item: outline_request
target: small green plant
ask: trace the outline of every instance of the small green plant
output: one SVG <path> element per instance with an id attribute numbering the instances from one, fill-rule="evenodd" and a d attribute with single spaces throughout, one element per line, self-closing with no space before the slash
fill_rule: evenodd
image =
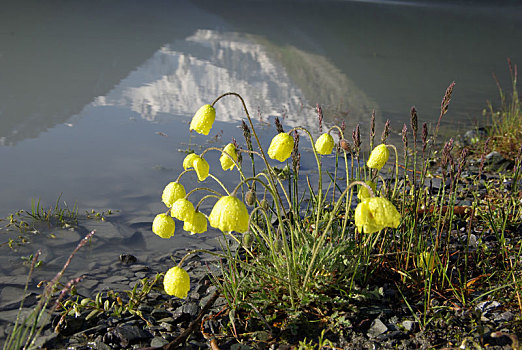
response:
<path id="1" fill-rule="evenodd" d="M 6 339 L 3 349 L 7 350 L 32 349 L 36 347 L 35 343 L 43 328 L 49 320 L 49 311 L 55 311 L 61 300 L 82 278 L 79 278 L 71 280 L 59 289 L 60 281 L 74 256 L 92 237 L 96 231 L 92 231 L 84 237 L 70 255 L 68 259 L 62 268 L 51 281 L 47 282 L 40 299 L 35 308 L 31 311 L 27 317 L 22 317 L 22 312 L 24 304 L 24 299 L 21 301 L 18 314 L 13 329 Z M 25 297 L 34 270 L 38 264 L 40 251 L 33 256 L 24 291 Z M 59 292 L 56 298 L 57 291 Z"/>
<path id="2" fill-rule="evenodd" d="M 157 285 L 163 276 L 163 274 L 158 274 L 152 279 L 144 278 L 134 285 L 132 290 L 121 293 L 114 291 L 101 292 L 92 298 L 79 296 L 73 290 L 70 297 L 66 300 L 61 301 L 57 310 L 61 315 L 59 322 L 55 325 L 55 331 L 59 332 L 62 326 L 66 323 L 67 317 L 76 317 L 85 312 L 89 312 L 84 319 L 89 320 L 103 314 L 116 317 L 123 317 L 129 314 L 138 316 L 148 323 L 147 319 L 143 317 L 142 311 L 137 308 L 145 301 L 149 294 Z"/>

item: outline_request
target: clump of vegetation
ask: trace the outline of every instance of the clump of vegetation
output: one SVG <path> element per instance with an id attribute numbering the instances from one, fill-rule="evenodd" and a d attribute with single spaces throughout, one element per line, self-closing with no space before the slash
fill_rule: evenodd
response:
<path id="1" fill-rule="evenodd" d="M 168 209 L 154 218 L 152 231 L 164 239 L 174 236 L 176 220 L 182 221 L 184 230 L 193 234 L 205 233 L 208 224 L 222 232 L 221 253 L 207 252 L 221 258 L 222 276 L 214 279 L 228 303 L 229 332 L 239 339 L 249 336 L 260 328 L 266 329 L 272 338 L 299 339 L 299 333 L 323 338 L 326 333 L 339 335 L 352 326 L 350 320 L 362 304 L 384 298 L 385 288 L 396 291 L 422 329 L 428 329 L 449 311 L 472 312 L 476 304 L 489 298 L 501 298 L 506 305 L 522 315 L 521 242 L 519 228 L 522 223 L 522 196 L 518 183 L 522 154 L 517 154 L 513 171 L 504 173 L 498 181 L 486 183 L 481 179 L 484 161 L 476 173 L 467 172 L 469 152 L 467 148 L 457 150 L 452 139 L 445 143 L 440 152 L 436 152 L 438 125 L 431 135 L 425 122 L 420 128 L 416 108 L 411 109 L 410 125 L 402 128 L 402 153 L 387 142 L 390 130 L 387 122 L 379 143 L 375 148 L 375 117 L 371 118 L 369 135 L 370 155 L 364 155 L 359 126 L 355 128 L 349 142 L 344 125 L 332 126 L 323 133 L 323 114 L 318 110 L 320 136 L 316 138 L 306 129 L 298 127 L 285 132 L 281 123 L 276 119 L 277 132 L 266 152 L 259 139 L 244 100 L 237 93 L 226 93 L 199 110 L 191 121 L 190 129 L 208 136 L 215 118 L 215 103 L 229 95 L 239 99 L 246 117 L 242 127 L 245 143 L 241 147 L 235 140 L 223 148 L 209 147 L 200 154 L 190 153 L 183 162 L 184 171 L 164 189 L 162 199 Z M 164 279 L 165 291 L 183 299 L 188 287 L 182 259 Z M 313 176 L 301 174 L 301 142 L 309 142 L 316 162 L 316 172 Z M 231 192 L 219 178 L 231 170 L 238 171 L 238 184 Z M 190 172 L 195 172 L 201 185 L 187 192 L 180 180 Z M 442 100 L 439 122 L 447 112 L 455 84 L 451 83 Z M 211 169 L 206 159 L 212 150 L 219 153 L 222 170 Z M 208 215 L 200 209 L 203 203 L 218 199 Z M 285 164 L 282 170 L 273 165 L 272 159 Z M 333 170 L 327 169 L 328 162 L 334 163 Z M 211 186 L 206 179 L 212 179 L 216 186 Z M 430 168 L 435 162 L 440 171 Z M 246 166 L 243 157 L 248 158 L 250 166 Z M 389 165 L 390 153 L 395 162 Z"/>
<path id="2" fill-rule="evenodd" d="M 488 107 L 484 111 L 484 115 L 488 118 L 490 125 L 488 129 L 488 135 L 491 139 L 491 145 L 492 149 L 502 153 L 512 159 L 516 158 L 519 152 L 522 141 L 522 111 L 520 107 L 520 99 L 517 87 L 517 80 L 518 76 L 517 65 L 508 60 L 508 65 L 511 81 L 511 91 L 509 95 L 505 93 L 497 77 L 494 76 L 499 93 L 500 102 L 498 107 L 494 107 L 492 103 L 488 101 Z"/>
<path id="3" fill-rule="evenodd" d="M 37 304 L 26 317 L 22 317 L 25 296 L 33 273 L 38 264 L 40 252 L 36 253 L 32 260 L 24 291 L 24 299 L 22 299 L 14 326 L 11 332 L 7 337 L 3 348 L 4 350 L 19 349 L 28 349 L 37 347 L 36 342 L 44 327 L 49 321 L 49 317 L 51 312 L 58 310 L 61 302 L 68 293 L 81 281 L 81 277 L 69 281 L 64 285 L 61 284 L 61 280 L 65 271 L 68 267 L 74 256 L 92 237 L 96 231 L 91 231 L 77 245 L 62 268 L 50 282 L 40 282 L 46 286 Z"/>

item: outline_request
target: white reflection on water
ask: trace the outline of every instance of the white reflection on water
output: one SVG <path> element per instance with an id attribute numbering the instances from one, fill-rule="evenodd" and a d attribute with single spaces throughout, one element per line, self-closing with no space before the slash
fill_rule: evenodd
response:
<path id="1" fill-rule="evenodd" d="M 264 46 L 249 38 L 236 33 L 225 33 L 209 30 L 199 30 L 185 40 L 164 46 L 142 65 L 132 72 L 105 96 L 98 97 L 92 105 L 97 106 L 116 106 L 128 108 L 150 121 L 156 120 L 160 114 L 191 116 L 201 105 L 209 103 L 224 92 L 232 91 L 241 94 L 252 112 L 259 112 L 265 116 L 284 116 L 286 126 L 302 126 L 313 129 L 317 128 L 317 114 L 311 105 L 318 101 L 309 101 L 299 86 L 290 78 L 283 65 L 273 58 Z M 245 118 L 239 102 L 232 97 L 220 101 L 216 107 L 218 111 L 216 119 L 225 122 L 234 122 Z M 337 72 L 332 85 L 343 86 L 347 78 Z"/>

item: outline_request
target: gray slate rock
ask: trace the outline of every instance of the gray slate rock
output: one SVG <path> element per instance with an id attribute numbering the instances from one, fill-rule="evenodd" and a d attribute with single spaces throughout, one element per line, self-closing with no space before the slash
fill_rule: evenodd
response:
<path id="1" fill-rule="evenodd" d="M 388 331 L 388 327 L 378 318 L 372 322 L 372 323 L 368 331 L 367 330 L 367 335 L 372 338 L 378 337 L 379 335 L 383 334 Z"/>

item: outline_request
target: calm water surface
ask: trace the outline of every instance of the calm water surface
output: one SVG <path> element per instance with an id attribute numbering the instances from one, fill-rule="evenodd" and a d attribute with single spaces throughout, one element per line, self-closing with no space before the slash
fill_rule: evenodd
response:
<path id="1" fill-rule="evenodd" d="M 493 73 L 508 87 L 507 57 L 522 65 L 522 9 L 515 1 L 505 6 L 403 2 L 301 1 L 112 1 L 80 2 L 56 1 L 3 1 L 0 15 L 0 218 L 21 208 L 30 209 L 31 200 L 39 198 L 45 206 L 52 206 L 58 197 L 70 207 L 76 203 L 80 210 L 120 209 L 117 221 L 123 227 L 139 227 L 146 239 L 135 250 L 168 252 L 176 246 L 198 246 L 198 238 L 188 236 L 179 228 L 177 235 L 183 239 L 170 246 L 148 231 L 153 215 L 164 210 L 160 197 L 163 186 L 179 174 L 184 154 L 177 150 L 186 148 L 189 141 L 188 124 L 195 110 L 224 92 L 235 91 L 244 97 L 253 116 L 260 122 L 263 142 L 267 146 L 275 130 L 264 123 L 279 115 L 287 127 L 303 125 L 318 133 L 314 105 L 322 104 L 328 123 L 344 120 L 350 130 L 359 123 L 366 130 L 371 111 L 376 110 L 379 129 L 389 118 L 396 133 L 409 118 L 409 108 L 415 104 L 422 122 L 436 123 L 441 97 L 452 80 L 457 82 L 452 103 L 443 127 L 453 130 L 468 128 L 482 120 L 481 111 L 488 100 L 497 96 Z M 217 104 L 217 121 L 209 137 L 197 136 L 190 141 L 196 145 L 224 145 L 234 137 L 241 143 L 242 133 L 237 127 L 244 116 L 238 101 L 230 97 Z M 187 188 L 195 186 L 195 178 L 188 176 L 183 179 Z M 118 239 L 112 239 L 110 252 L 119 253 Z M 124 239 L 135 231 L 122 229 L 118 233 Z M 216 155 L 210 162 L 213 169 L 219 168 Z M 231 187 L 236 179 L 235 175 L 225 177 Z"/>

